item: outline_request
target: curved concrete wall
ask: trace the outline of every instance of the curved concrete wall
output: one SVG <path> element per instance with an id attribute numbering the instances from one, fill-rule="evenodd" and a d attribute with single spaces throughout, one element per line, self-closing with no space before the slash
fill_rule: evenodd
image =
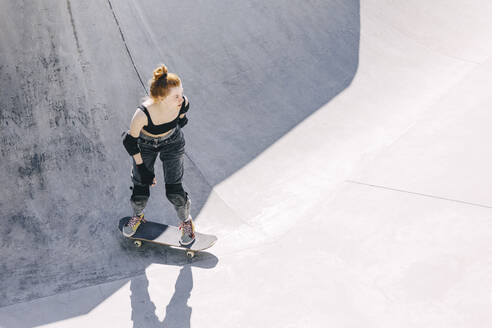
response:
<path id="1" fill-rule="evenodd" d="M 153 256 L 131 258 L 116 230 L 116 220 L 129 213 L 130 159 L 121 144 L 120 134 L 127 129 L 132 115 L 141 98 L 146 95 L 147 82 L 153 69 L 161 62 L 182 77 L 185 91 L 191 101 L 190 122 L 184 131 L 188 140 L 185 185 L 193 198 L 193 215 L 198 215 L 215 185 L 233 174 L 349 85 L 357 70 L 359 35 L 359 1 L 323 1 L 310 3 L 298 2 L 285 6 L 283 2 L 242 1 L 234 4 L 217 1 L 189 2 L 175 1 L 138 3 L 133 1 L 85 3 L 75 2 L 21 2 L 1 1 L 1 15 L 0 118 L 2 155 L 0 183 L 3 187 L 0 204 L 5 221 L 1 226 L 2 250 L 0 306 L 141 273 Z M 165 198 L 163 185 L 153 188 L 147 216 L 156 221 L 177 224 L 175 214 Z M 154 256 L 163 256 L 167 251 L 156 249 Z M 172 263 L 181 259 L 165 258 L 164 262 Z M 158 171 L 157 179 L 162 182 L 162 172 Z"/>

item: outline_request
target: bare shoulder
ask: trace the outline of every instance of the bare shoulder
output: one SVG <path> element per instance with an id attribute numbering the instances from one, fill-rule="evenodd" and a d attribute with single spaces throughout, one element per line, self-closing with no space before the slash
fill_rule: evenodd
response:
<path id="1" fill-rule="evenodd" d="M 146 115 L 141 109 L 137 108 L 133 116 L 130 126 L 130 134 L 135 137 L 138 137 L 142 128 L 146 125 L 147 125 L 147 117 Z"/>
<path id="2" fill-rule="evenodd" d="M 145 122 L 146 125 L 147 121 L 147 117 L 143 110 L 139 108 L 136 108 L 135 112 L 132 119 L 132 123 L 133 121 L 140 122 Z"/>

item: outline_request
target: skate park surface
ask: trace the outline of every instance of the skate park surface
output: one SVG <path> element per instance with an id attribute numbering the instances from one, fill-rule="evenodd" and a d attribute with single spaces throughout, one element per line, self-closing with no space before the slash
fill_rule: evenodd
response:
<path id="1" fill-rule="evenodd" d="M 213 1 L 191 1 L 19 2 L 0 0 L 0 103 L 2 191 L 0 203 L 4 220 L 1 226 L 0 327 L 491 327 L 492 298 L 492 197 L 488 188 L 492 183 L 492 155 L 486 140 L 492 140 L 491 122 L 492 30 L 492 5 L 484 1 L 293 1 L 243 1 L 236 3 Z M 129 214 L 130 159 L 120 141 L 140 100 L 146 95 L 152 70 L 162 63 L 182 78 L 185 95 L 190 98 L 189 124 L 183 129 L 187 141 L 184 185 L 192 200 L 192 213 L 199 231 L 218 235 L 218 243 L 189 262 L 182 251 L 147 244 L 137 249 L 117 231 L 117 220 Z M 154 221 L 177 225 L 176 215 L 165 197 L 163 173 L 156 162 L 157 184 L 152 190 L 145 217 Z"/>

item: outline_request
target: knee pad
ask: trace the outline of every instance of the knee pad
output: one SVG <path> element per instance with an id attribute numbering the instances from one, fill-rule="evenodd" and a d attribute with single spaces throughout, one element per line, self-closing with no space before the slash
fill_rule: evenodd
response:
<path id="1" fill-rule="evenodd" d="M 134 184 L 133 188 L 131 189 L 133 190 L 132 195 L 132 200 L 142 199 L 145 198 L 149 198 L 150 194 L 150 187 L 148 186 L 142 186 Z"/>
<path id="2" fill-rule="evenodd" d="M 165 185 L 166 191 L 166 196 L 171 203 L 176 206 L 183 206 L 187 203 L 188 197 L 187 193 L 184 190 L 181 183 L 177 184 L 167 184 Z"/>

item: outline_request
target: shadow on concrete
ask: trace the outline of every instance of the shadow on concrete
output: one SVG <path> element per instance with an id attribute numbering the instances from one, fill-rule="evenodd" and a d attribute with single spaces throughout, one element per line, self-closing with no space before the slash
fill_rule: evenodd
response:
<path id="1" fill-rule="evenodd" d="M 169 328 L 176 327 L 183 328 L 190 327 L 190 323 L 192 308 L 187 303 L 193 288 L 193 280 L 191 266 L 183 266 L 176 281 L 174 293 L 169 303 L 166 308 L 166 314 L 164 320 L 161 322 L 155 313 L 156 308 L 155 304 L 151 301 L 148 291 L 149 282 L 146 276 L 142 279 L 132 279 L 130 287 L 131 293 L 132 318 L 134 328 L 139 328 L 143 327 L 150 328 L 166 327 Z"/>
<path id="2" fill-rule="evenodd" d="M 187 304 L 193 285 L 192 268 L 213 269 L 218 263 L 218 258 L 207 252 L 197 253 L 192 261 L 186 259 L 184 251 L 147 243 L 136 249 L 129 240 L 122 237 L 120 241 L 122 249 L 132 255 L 133 260 L 127 262 L 134 270 L 130 272 L 126 272 L 127 276 L 109 283 L 89 287 L 82 290 L 75 290 L 58 294 L 54 300 L 46 301 L 42 298 L 20 304 L 5 307 L 0 310 L 0 326 L 6 328 L 24 328 L 33 327 L 60 321 L 87 314 L 114 294 L 130 281 L 130 298 L 132 311 L 131 318 L 134 323 L 134 327 L 190 327 L 191 308 Z M 166 316 L 162 323 L 155 315 L 155 305 L 151 302 L 148 290 L 149 283 L 145 269 L 152 264 L 158 264 L 180 266 L 181 270 L 176 280 L 174 293 L 166 309 Z M 139 262 L 141 266 L 135 271 L 135 261 Z"/>
<path id="3" fill-rule="evenodd" d="M 215 185 L 246 165 L 276 141 L 350 85 L 358 66 L 360 24 L 359 1 L 301 1 L 295 2 L 251 0 L 225 4 L 219 1 L 188 2 L 178 1 L 140 3 L 128 0 L 117 2 L 16 2 L 0 0 L 0 27 L 4 34 L 0 41 L 0 154 L 1 186 L 0 208 L 5 221 L 0 227 L 2 259 L 0 266 L 0 307 L 138 275 L 151 263 L 182 265 L 175 251 L 150 249 L 135 251 L 121 245 L 115 219 L 128 215 L 131 160 L 121 144 L 120 133 L 127 129 L 132 115 L 141 98 L 146 95 L 146 83 L 153 69 L 161 62 L 180 75 L 191 103 L 189 124 L 185 129 L 187 153 L 185 185 L 193 200 L 193 216 L 199 214 Z M 156 220 L 175 225 L 175 212 L 168 203 L 161 183 L 153 189 L 146 214 Z M 66 318 L 62 310 L 38 324 L 44 324 Z"/>

